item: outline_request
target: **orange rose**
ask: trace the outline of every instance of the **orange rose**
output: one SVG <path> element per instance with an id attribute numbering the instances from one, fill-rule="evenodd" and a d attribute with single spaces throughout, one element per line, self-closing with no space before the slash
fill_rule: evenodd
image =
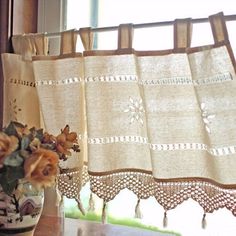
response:
<path id="1" fill-rule="evenodd" d="M 74 132 L 69 132 L 69 127 L 68 125 L 63 129 L 65 130 L 62 130 L 61 134 L 56 137 L 57 143 L 56 149 L 61 153 L 65 155 L 71 155 L 71 152 L 68 150 L 71 149 L 73 147 L 76 142 L 76 144 L 78 143 L 77 138 L 77 134 Z"/>
<path id="2" fill-rule="evenodd" d="M 27 159 L 25 161 L 24 165 L 25 175 L 26 179 L 37 187 L 39 188 L 46 187 L 53 185 L 55 183 L 56 175 L 59 173 L 58 168 L 59 156 L 54 152 L 50 150 L 39 148 Z"/>
<path id="3" fill-rule="evenodd" d="M 2 167 L 5 157 L 17 149 L 18 145 L 18 139 L 14 136 L 8 136 L 7 134 L 0 132 L 0 167 Z"/>

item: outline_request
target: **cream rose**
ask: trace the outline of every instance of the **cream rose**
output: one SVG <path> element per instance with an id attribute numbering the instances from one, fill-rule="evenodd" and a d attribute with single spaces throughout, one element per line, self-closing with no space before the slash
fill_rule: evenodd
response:
<path id="1" fill-rule="evenodd" d="M 0 169 L 3 165 L 3 164 L 5 157 L 16 150 L 18 146 L 18 139 L 14 136 L 9 136 L 6 134 L 2 132 L 0 132 Z"/>
<path id="2" fill-rule="evenodd" d="M 55 182 L 56 176 L 59 172 L 58 164 L 59 160 L 59 156 L 54 152 L 50 150 L 40 148 L 33 152 L 31 156 L 25 160 L 24 166 L 25 176 L 26 179 L 37 187 L 40 188 L 47 187 L 53 185 Z"/>

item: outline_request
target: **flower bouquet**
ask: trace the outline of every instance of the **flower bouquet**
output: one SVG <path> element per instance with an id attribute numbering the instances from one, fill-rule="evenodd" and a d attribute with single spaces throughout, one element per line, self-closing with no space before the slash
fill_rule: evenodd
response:
<path id="1" fill-rule="evenodd" d="M 39 214 L 39 204 L 31 199 L 29 200 L 22 200 L 22 196 L 25 197 L 29 195 L 30 189 L 34 196 L 35 195 L 44 188 L 55 184 L 57 177 L 60 172 L 60 168 L 59 161 L 65 161 L 72 154 L 71 151 L 79 152 L 80 151 L 77 139 L 77 135 L 75 132 L 71 132 L 68 125 L 56 136 L 43 131 L 43 129 L 29 128 L 27 126 L 17 122 L 12 122 L 0 132 L 0 232 L 8 232 L 8 229 L 15 229 L 17 224 L 23 221 L 23 217 L 29 216 L 31 220 L 35 215 Z M 26 228 L 32 223 L 27 224 L 26 219 L 25 222 L 21 227 Z M 30 188 L 26 183 L 30 183 Z M 17 216 L 13 216 L 14 212 Z"/>

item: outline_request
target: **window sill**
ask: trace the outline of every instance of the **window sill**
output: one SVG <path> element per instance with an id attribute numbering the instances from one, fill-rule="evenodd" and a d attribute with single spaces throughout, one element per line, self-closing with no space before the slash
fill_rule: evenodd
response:
<path id="1" fill-rule="evenodd" d="M 170 236 L 173 234 L 164 234 L 151 231 L 143 230 L 138 229 L 124 226 L 113 225 L 109 224 L 104 224 L 74 219 L 65 218 L 65 219 L 57 217 L 47 216 L 42 216 L 38 225 L 35 231 L 34 236 L 43 236 L 47 235 L 54 236 L 67 236 L 65 235 L 76 236 L 82 235 L 97 236 L 102 235 L 111 236 L 115 235 L 126 236 L 135 236 L 139 235 L 146 236 L 160 236 L 164 235 L 166 236 Z"/>

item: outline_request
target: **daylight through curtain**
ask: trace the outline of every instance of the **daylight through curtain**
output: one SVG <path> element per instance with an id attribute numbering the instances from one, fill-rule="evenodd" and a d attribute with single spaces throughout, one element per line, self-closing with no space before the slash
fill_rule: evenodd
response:
<path id="1" fill-rule="evenodd" d="M 59 189 L 64 195 L 79 200 L 80 187 L 89 180 L 91 190 L 104 200 L 104 205 L 115 197 L 122 189 L 127 188 L 133 191 L 139 199 L 145 199 L 153 195 L 166 211 L 172 209 L 190 197 L 199 203 L 206 213 L 225 207 L 236 215 L 236 136 L 236 87 L 235 62 L 228 38 L 226 26 L 222 13 L 209 17 L 215 42 L 214 45 L 191 48 L 191 19 L 176 20 L 174 26 L 174 50 L 140 52 L 132 49 L 132 25 L 120 25 L 118 33 L 118 50 L 108 51 L 91 50 L 93 35 L 89 28 L 79 30 L 86 51 L 82 54 L 75 52 L 76 36 L 75 31 L 66 31 L 61 36 L 61 51 L 59 56 L 48 56 L 46 36 L 36 35 L 19 36 L 14 38 L 22 46 L 24 41 L 30 44 L 29 50 L 15 50 L 16 54 L 3 54 L 5 85 L 4 124 L 13 119 L 38 126 L 44 126 L 47 131 L 54 133 L 66 124 L 78 132 L 82 152 L 64 164 L 64 171 L 59 180 Z M 28 57 L 28 51 L 34 57 L 32 62 Z"/>

